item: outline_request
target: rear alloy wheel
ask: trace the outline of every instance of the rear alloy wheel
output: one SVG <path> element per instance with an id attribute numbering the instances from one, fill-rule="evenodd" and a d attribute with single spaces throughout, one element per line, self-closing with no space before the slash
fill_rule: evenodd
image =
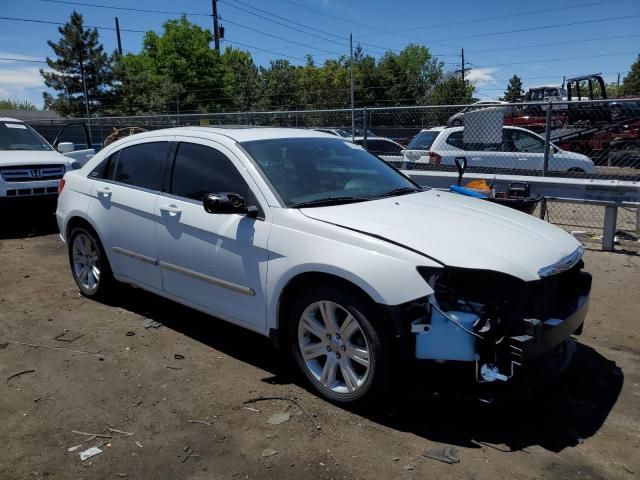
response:
<path id="1" fill-rule="evenodd" d="M 371 322 L 366 315 L 375 312 L 364 302 L 332 288 L 323 288 L 309 294 L 303 294 L 293 309 L 293 316 L 290 327 L 290 338 L 295 359 L 300 369 L 318 391 L 328 399 L 342 403 L 355 403 L 369 394 L 377 387 L 386 381 L 386 368 L 381 340 Z"/>
<path id="2" fill-rule="evenodd" d="M 92 232 L 81 227 L 73 230 L 69 238 L 69 259 L 72 272 L 75 281 L 82 294 L 88 297 L 96 298 L 106 296 L 113 283 L 113 279 L 110 267 L 99 241 Z"/>

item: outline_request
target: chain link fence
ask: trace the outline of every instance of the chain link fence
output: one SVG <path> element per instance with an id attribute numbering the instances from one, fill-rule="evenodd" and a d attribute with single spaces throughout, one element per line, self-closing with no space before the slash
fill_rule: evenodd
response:
<path id="1" fill-rule="evenodd" d="M 535 102 L 521 103 L 484 102 L 468 105 L 425 106 L 385 108 L 355 109 L 355 129 L 352 133 L 351 109 L 186 114 L 51 120 L 44 122 L 33 121 L 31 125 L 52 142 L 62 126 L 68 125 L 57 140 L 74 142 L 79 149 L 87 144 L 82 123 L 88 125 L 93 146 L 99 149 L 117 130 L 139 127 L 146 130 L 186 126 L 252 126 L 306 128 L 319 130 L 350 139 L 355 133 L 355 141 L 398 168 L 446 171 L 456 171 L 455 160 L 464 158 L 469 172 L 504 174 L 640 181 L 640 99 L 617 99 L 613 100 Z M 569 230 L 585 230 L 587 235 L 597 237 L 601 234 L 604 207 L 578 204 L 549 203 L 549 220 Z M 621 240 L 633 239 L 638 230 L 638 212 L 619 208 L 618 226 Z"/>

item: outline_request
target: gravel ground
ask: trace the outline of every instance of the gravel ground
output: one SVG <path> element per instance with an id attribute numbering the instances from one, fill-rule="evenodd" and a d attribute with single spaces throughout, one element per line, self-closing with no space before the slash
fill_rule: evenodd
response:
<path id="1" fill-rule="evenodd" d="M 527 395 L 511 392 L 490 405 L 435 385 L 430 377 L 412 372 L 423 388 L 413 392 L 397 391 L 395 403 L 358 413 L 339 408 L 316 397 L 291 376 L 276 350 L 264 338 L 133 288 L 124 288 L 115 304 L 101 304 L 79 296 L 67 266 L 66 251 L 49 220 L 35 226 L 16 226 L 0 233 L 0 479 L 142 479 L 339 478 L 550 479 L 631 479 L 640 477 L 640 355 L 637 308 L 640 279 L 640 255 L 587 251 L 586 262 L 594 277 L 591 310 L 572 365 L 563 376 Z M 423 456 L 446 446 L 456 446 L 461 463 L 451 465 Z M 97 445 L 103 452 L 82 462 L 79 452 Z M 289 419 L 275 426 L 267 421 L 275 413 L 289 413 Z M 286 400 L 249 401 L 262 397 L 297 397 L 300 407 Z M 159 328 L 144 328 L 145 318 L 163 323 Z M 112 436 L 94 438 L 73 431 Z"/>

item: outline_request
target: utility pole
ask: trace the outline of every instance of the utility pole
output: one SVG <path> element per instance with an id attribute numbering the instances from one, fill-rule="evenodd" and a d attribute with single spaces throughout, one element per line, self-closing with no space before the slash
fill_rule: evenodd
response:
<path id="1" fill-rule="evenodd" d="M 619 88 L 620 84 L 620 74 L 618 71 L 617 80 L 617 85 Z"/>
<path id="2" fill-rule="evenodd" d="M 213 25 L 214 33 L 214 38 L 215 48 L 216 52 L 220 53 L 220 45 L 219 30 L 218 19 L 217 4 L 217 0 L 212 0 Z"/>
<path id="3" fill-rule="evenodd" d="M 351 104 L 352 142 L 355 138 L 355 106 L 354 83 L 354 76 L 353 65 L 354 61 L 353 56 L 353 49 L 352 34 L 350 34 L 350 81 L 351 85 L 350 90 Z"/>
<path id="4" fill-rule="evenodd" d="M 122 55 L 122 50 L 121 37 L 120 30 L 119 21 L 118 17 L 115 17 L 115 24 L 117 39 L 117 45 L 119 54 Z"/>
<path id="5" fill-rule="evenodd" d="M 461 73 L 463 86 L 465 86 L 465 67 L 464 50 L 465 49 L 461 48 Z"/>

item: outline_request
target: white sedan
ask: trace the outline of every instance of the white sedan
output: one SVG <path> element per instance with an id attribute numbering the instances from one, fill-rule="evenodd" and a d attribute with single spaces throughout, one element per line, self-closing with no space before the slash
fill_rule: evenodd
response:
<path id="1" fill-rule="evenodd" d="M 466 157 L 468 166 L 477 167 L 532 170 L 542 171 L 544 161 L 544 140 L 541 136 L 526 129 L 517 127 L 503 127 L 503 139 L 501 143 L 464 143 L 464 127 L 436 127 L 420 131 L 412 140 L 404 152 L 404 161 L 411 163 L 428 163 L 438 165 L 455 165 L 455 158 Z M 591 158 L 581 154 L 564 150 L 552 144 L 548 162 L 548 171 L 560 171 L 598 173 Z"/>
<path id="2" fill-rule="evenodd" d="M 423 189 L 378 158 L 345 139 L 307 130 L 268 128 L 229 129 L 201 127 L 187 127 L 137 134 L 109 145 L 81 169 L 64 175 L 56 214 L 62 238 L 67 243 L 72 274 L 82 294 L 95 299 L 109 295 L 117 281 L 128 283 L 272 338 L 286 350 L 303 375 L 320 394 L 333 401 L 348 404 L 394 392 L 389 383 L 411 372 L 417 362 L 456 360 L 468 365 L 469 378 L 479 382 L 508 381 L 533 359 L 550 351 L 568 352 L 569 335 L 581 330 L 588 304 L 591 277 L 582 271 L 582 247 L 571 235 L 543 221 L 488 202 L 452 194 Z"/>

